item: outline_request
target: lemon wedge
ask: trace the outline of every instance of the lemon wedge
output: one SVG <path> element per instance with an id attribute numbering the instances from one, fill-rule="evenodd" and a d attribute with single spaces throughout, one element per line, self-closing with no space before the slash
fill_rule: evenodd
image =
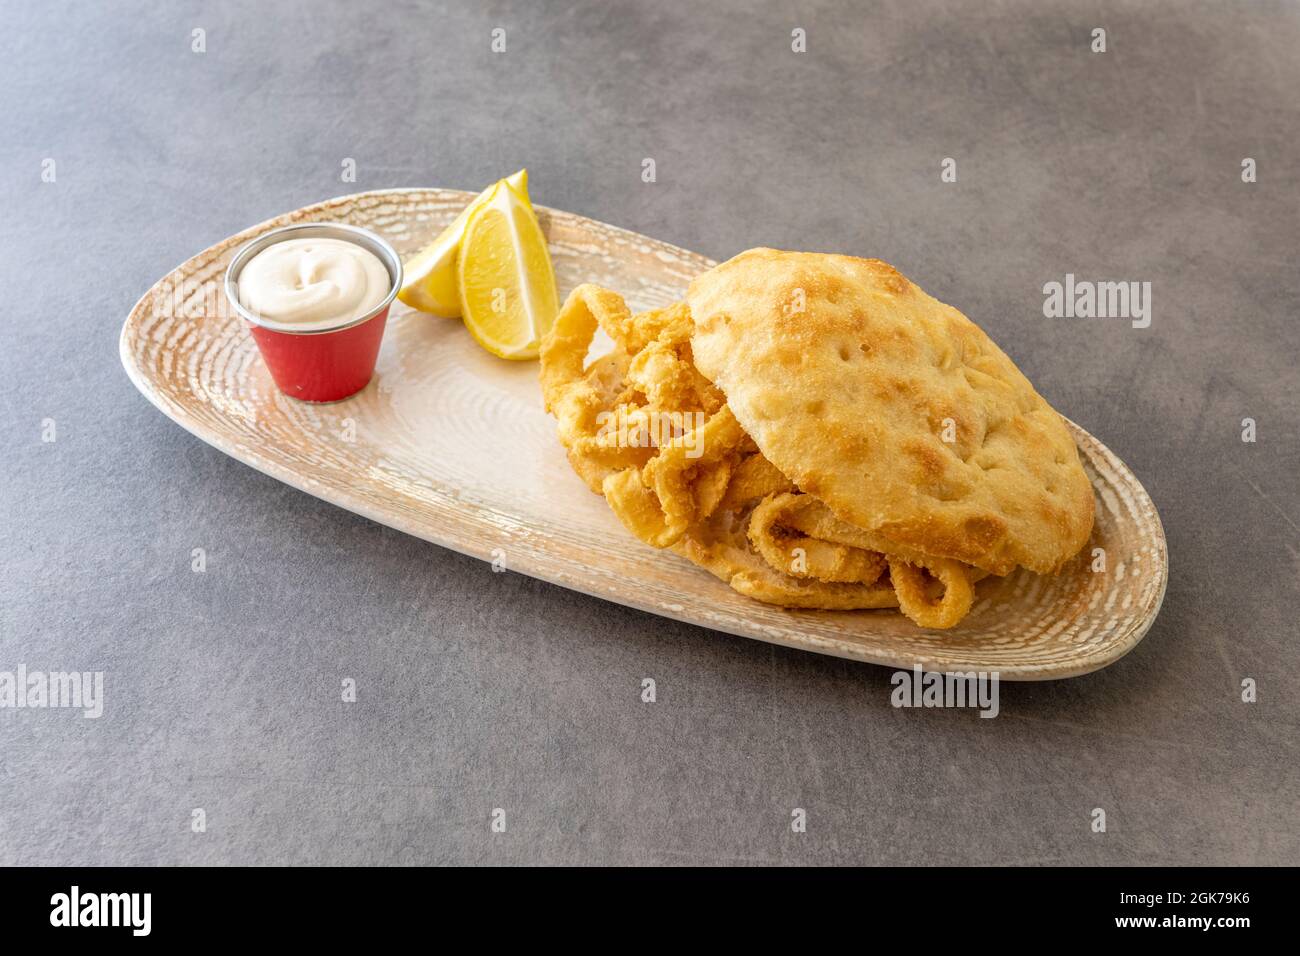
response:
<path id="1" fill-rule="evenodd" d="M 497 184 L 493 184 L 477 196 L 448 227 L 404 265 L 404 282 L 398 293 L 399 300 L 416 310 L 447 318 L 455 318 L 461 315 L 456 263 L 459 248 L 471 213 L 491 195 Z M 523 169 L 501 181 L 509 184 L 531 209 L 527 188 L 527 169 Z"/>
<path id="2" fill-rule="evenodd" d="M 525 360 L 537 357 L 541 340 L 553 322 L 559 310 L 557 287 L 546 241 L 529 201 L 506 182 L 498 183 L 487 198 L 470 212 L 457 262 L 462 317 L 473 337 L 490 353 L 506 359 Z"/>

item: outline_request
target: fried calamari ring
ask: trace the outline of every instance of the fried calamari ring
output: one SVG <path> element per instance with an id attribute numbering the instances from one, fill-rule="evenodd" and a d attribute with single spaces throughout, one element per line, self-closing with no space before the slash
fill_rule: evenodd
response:
<path id="1" fill-rule="evenodd" d="M 839 519 L 818 499 L 813 498 L 807 506 L 790 512 L 789 522 L 792 527 L 812 537 L 820 538 L 849 546 L 873 550 L 925 567 L 942 558 L 901 545 L 877 533 L 864 530 Z M 971 581 L 976 582 L 988 576 L 988 572 L 972 566 L 961 564 Z"/>
<path id="2" fill-rule="evenodd" d="M 626 373 L 626 383 L 644 396 L 648 406 L 656 412 L 676 416 L 691 412 L 713 415 L 725 402 L 725 395 L 695 368 L 689 338 L 693 329 L 689 311 L 680 303 L 676 306 L 630 317 L 620 332 L 622 344 L 629 349 L 632 357 Z"/>
<path id="3" fill-rule="evenodd" d="M 660 448 L 659 453 L 648 461 L 643 470 L 643 480 L 657 495 L 669 524 L 674 527 L 680 525 L 682 530 L 691 523 L 709 516 L 698 509 L 691 488 L 694 481 L 713 467 L 725 462 L 729 469 L 745 433 L 729 407 L 724 405 L 719 411 L 707 420 L 703 427 L 694 429 Z M 721 492 L 712 503 L 715 507 L 722 496 Z"/>
<path id="4" fill-rule="evenodd" d="M 770 495 L 793 491 L 795 486 L 760 452 L 756 451 L 743 458 L 736 467 L 730 484 L 718 508 L 733 511 L 749 506 Z"/>
<path id="5" fill-rule="evenodd" d="M 582 284 L 571 292 L 543 340 L 540 351 L 541 385 L 546 408 L 560 420 L 562 436 L 566 427 L 579 429 L 589 424 L 590 398 L 597 397 L 586 373 L 586 357 L 597 327 L 620 329 L 632 318 L 623 298 L 615 293 L 591 284 Z M 613 353 L 604 360 L 612 360 L 621 380 L 626 371 L 627 356 L 620 358 Z"/>
<path id="6" fill-rule="evenodd" d="M 723 394 L 697 371 L 689 357 L 689 345 L 661 337 L 648 345 L 634 356 L 627 372 L 627 381 L 645 396 L 649 405 L 659 410 L 681 412 L 689 410 L 699 410 L 706 414 L 716 413 L 725 401 Z"/>
<path id="7" fill-rule="evenodd" d="M 629 469 L 604 479 L 601 489 L 617 516 L 634 535 L 655 547 L 667 547 L 679 539 L 690 525 L 709 516 L 724 496 L 736 457 L 734 450 L 744 432 L 725 405 L 700 428 L 694 429 L 661 447 L 639 472 Z"/>
<path id="8" fill-rule="evenodd" d="M 605 478 L 631 467 L 641 468 L 654 454 L 653 443 L 641 439 L 639 432 L 656 436 L 654 410 L 645 408 L 645 396 L 637 385 L 629 381 L 629 369 L 636 357 L 626 346 L 642 347 L 661 336 L 684 341 L 689 337 L 689 312 L 681 305 L 633 316 L 620 295 L 588 283 L 572 290 L 541 347 L 541 385 L 546 408 L 559 420 L 558 434 L 574 470 L 594 492 L 600 493 Z M 584 368 L 587 353 L 598 326 L 622 346 Z M 621 412 L 634 425 L 632 438 L 604 429 L 602 419 L 607 415 L 617 416 Z M 710 395 L 702 406 L 715 410 L 721 401 Z M 691 364 L 689 373 L 708 385 Z"/>
<path id="9" fill-rule="evenodd" d="M 723 498 L 731 482 L 734 465 L 733 458 L 729 457 L 703 467 L 692 487 L 696 520 L 703 520 L 714 512 Z"/>
<path id="10" fill-rule="evenodd" d="M 656 494 L 643 483 L 640 469 L 629 468 L 605 478 L 601 489 L 609 505 L 624 527 L 640 540 L 656 548 L 669 547 L 685 533 L 688 522 L 670 519 L 665 513 Z"/>
<path id="11" fill-rule="evenodd" d="M 652 310 L 634 315 L 605 312 L 607 320 L 600 323 L 602 329 L 629 355 L 635 355 L 656 339 L 665 338 L 677 342 L 688 342 L 693 330 L 693 324 L 689 310 L 685 302 L 678 302 L 664 308 Z"/>
<path id="12" fill-rule="evenodd" d="M 592 285 L 582 285 L 569 295 L 541 350 L 542 388 L 547 407 L 559 420 L 559 434 L 573 468 L 594 491 L 604 494 L 618 517 L 640 540 L 664 548 L 679 538 L 691 523 L 707 517 L 724 498 L 739 451 L 749 440 L 715 387 L 695 369 L 690 352 L 691 315 L 683 304 L 632 316 L 621 296 Z M 620 346 L 584 370 L 585 357 L 598 326 Z"/>
<path id="13" fill-rule="evenodd" d="M 602 483 L 602 492 L 620 522 L 638 539 L 656 548 L 669 547 L 679 540 L 691 525 L 713 511 L 730 481 L 731 466 L 727 460 L 711 464 L 704 476 L 684 489 L 682 498 L 673 500 L 671 508 L 665 509 L 658 494 L 645 484 L 641 471 L 633 467 L 609 476 Z"/>
<path id="14" fill-rule="evenodd" d="M 893 557 L 888 558 L 890 578 L 903 613 L 921 627 L 940 629 L 951 628 L 963 619 L 969 611 L 974 599 L 973 585 L 966 565 L 951 559 L 928 559 L 924 567 Z M 942 595 L 935 596 L 934 582 L 942 583 Z"/>
<path id="15" fill-rule="evenodd" d="M 949 629 L 966 616 L 974 600 L 973 582 L 984 575 L 955 560 L 926 555 L 907 549 L 902 549 L 880 536 L 840 521 L 821 501 L 810 495 L 785 494 L 766 499 L 753 511 L 749 534 L 756 548 L 775 569 L 791 572 L 788 554 L 791 547 L 803 548 L 807 572 L 817 578 L 834 582 L 860 570 L 851 555 L 870 555 L 875 561 L 865 569 L 869 575 L 878 561 L 877 577 L 887 561 L 891 580 L 901 611 L 921 627 Z M 798 537 L 787 533 L 784 539 L 772 532 L 782 527 L 797 532 Z"/>
<path id="16" fill-rule="evenodd" d="M 546 408 L 557 418 L 559 435 L 573 469 L 598 494 L 604 478 L 625 468 L 642 466 L 651 452 L 637 446 L 620 446 L 601 435 L 601 413 L 607 413 L 632 398 L 624 379 L 632 357 L 617 349 L 591 364 L 590 370 L 585 368 L 586 356 L 597 327 L 619 329 L 632 318 L 621 296 L 588 283 L 572 291 L 542 343 L 540 354 L 542 392 Z"/>
<path id="17" fill-rule="evenodd" d="M 831 582 L 874 584 L 886 570 L 885 558 L 877 552 L 808 536 L 792 530 L 785 521 L 789 512 L 803 508 L 807 503 L 817 501 L 810 496 L 782 493 L 768 496 L 753 509 L 748 526 L 748 538 L 755 548 L 773 568 L 798 578 L 811 578 Z"/>
<path id="18" fill-rule="evenodd" d="M 749 515 L 718 509 L 705 521 L 695 524 L 672 546 L 672 550 L 713 574 L 740 594 L 755 600 L 780 607 L 831 610 L 849 610 L 895 608 L 899 605 L 893 589 L 884 579 L 869 585 L 795 578 L 771 567 L 750 545 L 745 530 Z"/>

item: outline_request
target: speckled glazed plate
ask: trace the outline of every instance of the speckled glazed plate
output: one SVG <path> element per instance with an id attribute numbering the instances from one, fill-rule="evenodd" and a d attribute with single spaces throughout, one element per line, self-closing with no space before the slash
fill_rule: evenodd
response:
<path id="1" fill-rule="evenodd" d="M 373 191 L 312 205 L 251 228 L 200 253 L 160 280 L 133 308 L 121 331 L 120 357 L 132 381 L 150 401 L 189 432 L 251 466 L 322 499 L 423 539 L 577 591 L 713 629 L 825 654 L 896 667 L 997 671 L 1005 679 L 1053 679 L 1088 673 L 1119 659 L 1142 639 L 1159 609 L 1167 578 L 1167 548 L 1155 507 L 1135 477 L 1103 444 L 1070 423 L 1098 501 L 1096 528 L 1089 546 L 1056 577 L 1021 572 L 980 583 L 974 609 L 957 628 L 943 632 L 919 629 L 895 611 L 790 611 L 752 602 L 680 557 L 642 545 L 621 527 L 602 498 L 591 493 L 571 470 L 540 399 L 536 364 L 496 360 L 475 345 L 460 323 L 414 313 L 395 302 L 373 382 L 353 398 L 331 405 L 302 404 L 277 392 L 243 323 L 227 309 L 221 291 L 222 274 L 237 247 L 269 228 L 304 221 L 346 222 L 376 230 L 408 257 L 457 214 L 473 195 L 447 189 Z M 539 207 L 563 295 L 580 282 L 592 281 L 622 292 L 635 311 L 680 300 L 690 279 L 714 263 L 702 256 L 577 215 Z M 1105 549 L 1105 570 L 1093 571 L 1095 548 Z"/>

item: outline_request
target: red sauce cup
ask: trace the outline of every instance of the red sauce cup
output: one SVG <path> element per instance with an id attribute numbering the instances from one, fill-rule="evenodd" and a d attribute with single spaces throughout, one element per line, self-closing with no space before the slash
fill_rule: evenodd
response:
<path id="1" fill-rule="evenodd" d="M 239 249 L 226 270 L 224 288 L 231 307 L 246 322 L 275 384 L 285 395 L 307 402 L 332 402 L 344 399 L 363 389 L 372 378 L 389 310 L 403 279 L 402 262 L 393 248 L 377 234 L 359 227 L 332 223 L 307 223 L 281 227 L 262 234 Z M 371 311 L 331 327 L 297 330 L 285 323 L 270 322 L 245 308 L 239 300 L 238 280 L 244 266 L 263 249 L 280 241 L 301 238 L 330 238 L 353 242 L 377 256 L 388 271 L 391 287 L 383 301 Z"/>

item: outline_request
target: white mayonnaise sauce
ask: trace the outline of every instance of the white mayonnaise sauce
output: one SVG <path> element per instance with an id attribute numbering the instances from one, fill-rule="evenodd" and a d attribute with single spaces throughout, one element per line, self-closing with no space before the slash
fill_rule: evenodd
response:
<path id="1" fill-rule="evenodd" d="M 389 273 L 380 259 L 367 249 L 355 243 L 335 238 L 296 238 L 282 241 L 265 248 L 246 263 L 238 278 L 239 300 L 245 309 L 266 321 L 303 330 L 320 329 L 344 324 L 372 310 L 386 298 L 391 288 Z"/>

